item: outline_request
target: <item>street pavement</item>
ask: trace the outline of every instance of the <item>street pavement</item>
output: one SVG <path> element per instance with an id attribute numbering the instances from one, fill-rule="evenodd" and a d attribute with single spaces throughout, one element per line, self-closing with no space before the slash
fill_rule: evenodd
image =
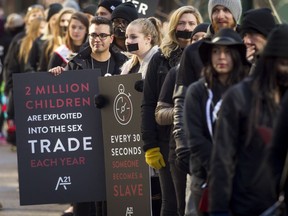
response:
<path id="1" fill-rule="evenodd" d="M 65 209 L 69 207 L 69 205 L 52 204 L 46 205 L 36 205 L 20 206 L 19 197 L 18 181 L 17 160 L 17 153 L 11 151 L 11 146 L 4 142 L 5 141 L 0 141 L 0 203 L 2 203 L 3 207 L 0 211 L 0 216 L 60 216 Z"/>

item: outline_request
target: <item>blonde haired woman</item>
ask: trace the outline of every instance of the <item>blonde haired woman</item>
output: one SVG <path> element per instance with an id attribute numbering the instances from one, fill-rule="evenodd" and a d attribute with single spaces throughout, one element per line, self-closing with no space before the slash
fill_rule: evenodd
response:
<path id="1" fill-rule="evenodd" d="M 156 123 L 155 116 L 155 110 L 162 85 L 166 76 L 170 69 L 178 64 L 183 50 L 186 46 L 190 44 L 192 32 L 197 25 L 202 22 L 201 14 L 192 6 L 183 6 L 174 11 L 171 16 L 168 26 L 168 33 L 164 38 L 160 46 L 160 50 L 153 56 L 149 64 L 146 75 L 144 85 L 143 102 L 141 107 L 142 111 L 142 138 L 144 142 L 143 148 L 145 152 L 146 163 L 153 168 L 159 170 L 160 183 L 162 195 L 162 199 L 161 216 L 173 215 L 177 215 L 177 204 L 175 192 L 168 161 L 169 145 L 171 126 L 161 126 Z"/>
<path id="2" fill-rule="evenodd" d="M 57 21 L 55 27 L 55 31 L 52 31 L 52 37 L 47 40 L 43 45 L 43 51 L 41 55 L 40 60 L 39 66 L 37 70 L 40 71 L 47 71 L 48 69 L 48 64 L 51 57 L 54 51 L 60 46 L 64 43 L 64 39 L 66 35 L 68 27 L 69 22 L 71 18 L 72 14 L 76 12 L 74 9 L 70 8 L 64 8 L 59 12 Z"/>
<path id="3" fill-rule="evenodd" d="M 142 78 L 144 79 L 146 75 L 147 68 L 151 58 L 157 52 L 162 39 L 161 30 L 161 21 L 154 17 L 148 18 L 140 18 L 133 21 L 127 26 L 126 33 L 126 38 L 125 42 L 128 52 L 132 55 L 130 59 L 126 62 L 124 64 L 121 69 L 121 74 L 140 73 L 142 74 Z"/>

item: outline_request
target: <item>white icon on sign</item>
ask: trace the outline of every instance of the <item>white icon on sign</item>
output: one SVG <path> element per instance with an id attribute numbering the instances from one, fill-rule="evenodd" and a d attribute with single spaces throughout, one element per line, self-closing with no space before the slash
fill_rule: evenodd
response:
<path id="1" fill-rule="evenodd" d="M 123 84 L 119 84 L 118 89 L 119 94 L 115 97 L 113 107 L 114 115 L 117 121 L 122 125 L 127 125 L 130 121 L 132 119 L 133 111 L 133 107 L 132 102 L 130 99 L 130 93 L 126 94 L 125 92 L 125 88 Z"/>
<path id="2" fill-rule="evenodd" d="M 71 180 L 70 176 L 65 176 L 63 177 L 59 177 L 57 183 L 55 190 L 58 190 L 59 186 L 63 186 L 64 189 L 67 190 L 67 185 L 71 185 L 72 183 L 71 184 Z"/>
<path id="3" fill-rule="evenodd" d="M 124 216 L 132 216 L 133 214 L 133 207 L 127 207 L 126 210 L 126 215 Z"/>

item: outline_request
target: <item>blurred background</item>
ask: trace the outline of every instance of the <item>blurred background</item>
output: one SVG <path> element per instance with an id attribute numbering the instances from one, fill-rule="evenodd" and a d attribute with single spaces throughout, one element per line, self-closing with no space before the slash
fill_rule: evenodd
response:
<path id="1" fill-rule="evenodd" d="M 163 21 L 167 20 L 171 11 L 184 5 L 192 5 L 199 9 L 202 15 L 206 21 L 208 21 L 207 12 L 207 8 L 208 0 L 159 0 L 158 6 L 156 11 L 155 16 L 159 18 Z M 281 18 L 282 22 L 287 23 L 288 21 L 288 0 L 242 0 L 243 11 L 253 8 L 264 7 L 269 7 Z M 30 5 L 39 3 L 46 6 L 52 3 L 56 2 L 61 3 L 65 1 L 63 0 L 0 0 L 0 16 L 4 17 L 8 15 L 13 12 L 21 13 L 25 13 L 26 10 Z M 98 4 L 99 0 L 76 0 L 82 8 L 92 3 L 94 4 Z M 141 0 L 138 0 L 134 2 L 141 2 Z"/>

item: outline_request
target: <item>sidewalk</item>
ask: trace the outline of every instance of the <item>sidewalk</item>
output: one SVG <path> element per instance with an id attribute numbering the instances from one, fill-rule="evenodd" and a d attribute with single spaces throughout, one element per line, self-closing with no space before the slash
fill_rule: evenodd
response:
<path id="1" fill-rule="evenodd" d="M 4 142 L 0 140 L 0 201 L 4 207 L 0 212 L 0 216 L 60 216 L 62 213 L 69 205 L 52 204 L 46 205 L 38 205 L 20 206 L 19 203 L 18 179 L 17 166 L 17 156 L 16 152 L 12 152 L 10 149 L 10 145 L 8 145 Z"/>

